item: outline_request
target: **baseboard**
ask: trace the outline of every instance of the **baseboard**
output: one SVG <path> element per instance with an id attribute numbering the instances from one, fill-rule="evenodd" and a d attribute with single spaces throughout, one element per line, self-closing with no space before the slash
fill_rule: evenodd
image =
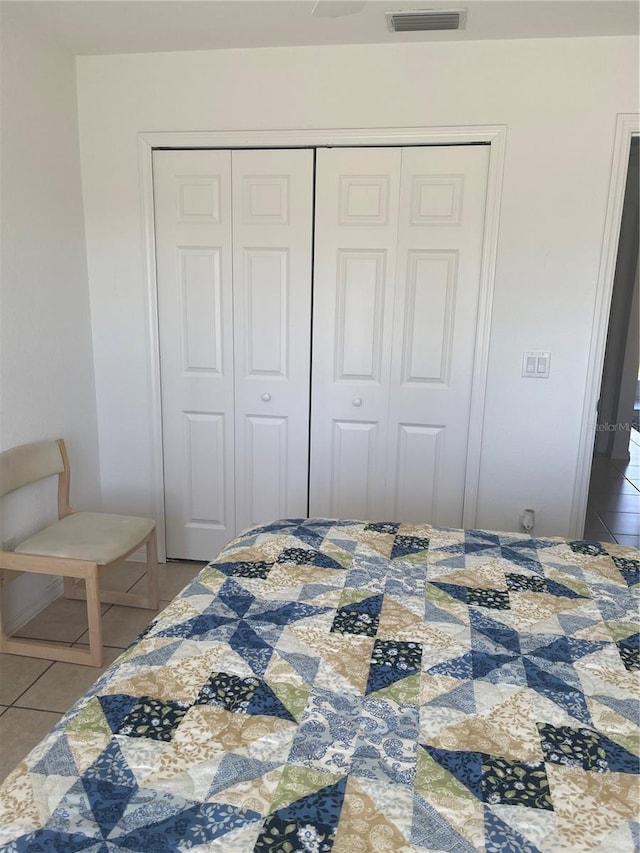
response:
<path id="1" fill-rule="evenodd" d="M 47 583 L 42 586 L 38 596 L 33 599 L 28 601 L 24 606 L 14 609 L 14 612 L 8 615 L 6 629 L 9 635 L 13 634 L 35 617 L 47 606 L 63 594 L 63 583 L 61 577 L 52 577 Z M 17 584 L 22 579 L 18 578 L 13 583 Z"/>

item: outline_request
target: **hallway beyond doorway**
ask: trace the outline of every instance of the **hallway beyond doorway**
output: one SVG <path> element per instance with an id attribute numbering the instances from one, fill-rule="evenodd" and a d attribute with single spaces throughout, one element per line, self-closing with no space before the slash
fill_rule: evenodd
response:
<path id="1" fill-rule="evenodd" d="M 640 432 L 631 428 L 629 447 L 630 460 L 615 460 L 600 454 L 594 455 L 590 485 L 584 537 L 605 542 L 614 542 L 627 546 L 640 547 Z"/>

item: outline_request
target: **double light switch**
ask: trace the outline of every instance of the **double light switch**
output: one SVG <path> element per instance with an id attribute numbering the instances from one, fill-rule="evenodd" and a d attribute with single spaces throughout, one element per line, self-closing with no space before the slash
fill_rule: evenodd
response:
<path id="1" fill-rule="evenodd" d="M 531 378 L 548 378 L 550 370 L 550 360 L 551 352 L 547 351 L 527 351 L 523 353 L 522 377 Z"/>

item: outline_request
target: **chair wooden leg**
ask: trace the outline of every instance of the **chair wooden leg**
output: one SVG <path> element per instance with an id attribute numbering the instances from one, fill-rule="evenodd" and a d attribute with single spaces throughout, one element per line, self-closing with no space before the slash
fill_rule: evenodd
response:
<path id="1" fill-rule="evenodd" d="M 86 578 L 86 595 L 89 636 L 89 655 L 92 665 L 97 666 L 101 666 L 103 662 L 103 652 L 101 607 L 98 568 L 97 563 L 89 572 Z"/>
<path id="2" fill-rule="evenodd" d="M 4 619 L 3 606 L 2 584 L 0 584 L 0 652 L 20 656 L 100 667 L 103 663 L 102 632 L 100 608 L 97 581 L 97 565 L 94 572 L 94 579 L 87 578 L 87 589 L 92 590 L 87 605 L 89 624 L 89 650 L 78 648 L 70 648 L 63 643 L 17 638 L 12 637 L 6 633 Z M 67 581 L 74 587 L 72 579 L 65 578 L 65 586 Z"/>
<path id="3" fill-rule="evenodd" d="M 99 667 L 103 662 L 102 654 L 95 654 L 90 650 L 70 647 L 56 642 L 34 640 L 9 637 L 8 639 L 0 644 L 0 652 L 20 656 L 24 656 L 53 661 Z"/>
<path id="4" fill-rule="evenodd" d="M 0 652 L 6 651 L 6 645 L 10 637 L 6 634 L 4 624 L 4 608 L 3 610 L 4 599 L 3 592 L 6 581 L 0 579 Z"/>
<path id="5" fill-rule="evenodd" d="M 157 556 L 157 540 L 156 529 L 154 529 L 149 540 L 146 544 L 147 570 L 148 594 L 148 607 L 154 610 L 158 610 L 160 601 L 159 590 L 159 570 Z"/>

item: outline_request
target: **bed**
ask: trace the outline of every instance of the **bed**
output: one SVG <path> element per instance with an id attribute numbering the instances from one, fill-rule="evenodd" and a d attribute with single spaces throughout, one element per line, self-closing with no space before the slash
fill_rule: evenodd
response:
<path id="1" fill-rule="evenodd" d="M 426 525 L 316 519 L 290 519 L 250 529 L 229 544 L 144 631 L 7 779 L 0 790 L 0 850 L 5 851 L 202 851 L 276 853 L 408 853 L 412 851 L 630 851 L 639 849 L 639 551 L 614 545 L 475 530 L 442 529 Z"/>

